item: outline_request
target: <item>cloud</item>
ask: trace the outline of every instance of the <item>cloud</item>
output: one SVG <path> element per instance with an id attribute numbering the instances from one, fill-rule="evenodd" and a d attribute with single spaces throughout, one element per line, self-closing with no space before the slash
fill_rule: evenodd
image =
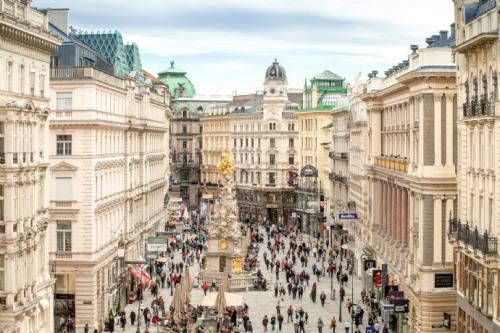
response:
<path id="1" fill-rule="evenodd" d="M 189 73 L 199 92 L 221 89 L 225 94 L 235 89 L 253 91 L 261 87 L 262 73 L 275 56 L 286 66 L 292 84 L 300 87 L 304 77 L 310 77 L 326 68 L 349 78 L 357 72 L 378 69 L 382 71 L 408 57 L 410 44 L 423 44 L 425 37 L 447 28 L 453 19 L 453 3 L 449 0 L 376 0 L 144 0 L 140 1 L 132 0 L 33 0 L 37 7 L 70 7 L 70 24 L 79 29 L 94 30 L 117 30 L 123 33 L 125 42 L 134 42 L 139 45 L 144 66 L 153 72 L 165 68 L 172 59 Z"/>

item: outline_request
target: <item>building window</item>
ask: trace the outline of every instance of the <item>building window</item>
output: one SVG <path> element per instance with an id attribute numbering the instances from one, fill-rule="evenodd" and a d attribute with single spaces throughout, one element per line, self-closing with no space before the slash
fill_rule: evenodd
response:
<path id="1" fill-rule="evenodd" d="M 25 67 L 26 66 L 22 65 L 20 67 L 20 72 L 19 76 L 20 80 L 19 81 L 19 90 L 20 94 L 25 94 Z"/>
<path id="2" fill-rule="evenodd" d="M 289 155 L 289 159 L 288 162 L 289 160 L 289 165 L 294 165 L 294 155 Z"/>
<path id="3" fill-rule="evenodd" d="M 244 139 L 240 138 L 240 147 L 243 147 L 243 140 Z"/>
<path id="4" fill-rule="evenodd" d="M 56 154 L 59 155 L 72 155 L 72 135 L 56 135 Z"/>
<path id="5" fill-rule="evenodd" d="M 56 177 L 55 180 L 55 190 L 56 200 L 63 201 L 68 201 L 72 200 L 72 178 L 70 177 Z"/>
<path id="6" fill-rule="evenodd" d="M 13 63 L 10 61 L 9 60 L 7 67 L 7 87 L 9 92 L 12 92 L 13 88 Z"/>
<path id="7" fill-rule="evenodd" d="M 237 140 L 235 137 L 233 140 L 233 146 L 236 147 L 237 145 Z"/>
<path id="8" fill-rule="evenodd" d="M 182 112 L 182 116 L 183 118 L 187 118 L 187 111 L 185 110 L 183 111 Z"/>
<path id="9" fill-rule="evenodd" d="M 292 148 L 294 147 L 294 138 L 289 138 L 289 147 Z"/>
<path id="10" fill-rule="evenodd" d="M 182 133 L 187 133 L 187 126 L 182 126 Z"/>
<path id="11" fill-rule="evenodd" d="M 270 165 L 275 165 L 275 154 L 270 154 L 269 157 L 269 161 Z"/>
<path id="12" fill-rule="evenodd" d="M 0 254 L 0 291 L 5 291 L 5 256 L 2 254 Z"/>
<path id="13" fill-rule="evenodd" d="M 268 176 L 269 184 L 274 185 L 276 182 L 275 177 L 275 173 L 271 172 L 272 173 L 268 173 Z"/>
<path id="14" fill-rule="evenodd" d="M 269 130 L 276 130 L 276 123 L 269 123 Z"/>
<path id="15" fill-rule="evenodd" d="M 30 94 L 31 96 L 35 96 L 35 73 L 34 71 L 30 71 L 29 78 L 30 90 Z"/>
<path id="16" fill-rule="evenodd" d="M 275 148 L 276 146 L 275 142 L 275 138 L 270 138 L 270 148 Z"/>
<path id="17" fill-rule="evenodd" d="M 187 141 L 183 140 L 185 141 L 182 141 L 182 148 L 187 148 Z"/>
<path id="18" fill-rule="evenodd" d="M 248 144 L 249 142 L 247 137 L 245 140 L 245 147 L 248 147 Z"/>
<path id="19" fill-rule="evenodd" d="M 40 74 L 39 80 L 40 80 L 39 84 L 40 88 L 40 97 L 42 97 L 43 98 L 45 94 L 45 76 L 44 74 Z"/>
<path id="20" fill-rule="evenodd" d="M 71 110 L 72 108 L 72 92 L 58 92 L 56 95 L 56 106 L 57 110 Z"/>
<path id="21" fill-rule="evenodd" d="M 71 238 L 72 234 L 71 229 L 71 221 L 65 220 L 58 220 L 57 222 L 56 220 L 57 234 L 57 251 L 70 252 L 71 250 L 72 245 Z"/>
<path id="22" fill-rule="evenodd" d="M 254 138 L 251 138 L 251 146 L 253 149 L 254 145 Z"/>

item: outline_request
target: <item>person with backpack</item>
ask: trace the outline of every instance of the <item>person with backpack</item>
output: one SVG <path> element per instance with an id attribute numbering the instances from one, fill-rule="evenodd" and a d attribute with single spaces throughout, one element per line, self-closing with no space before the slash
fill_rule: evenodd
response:
<path id="1" fill-rule="evenodd" d="M 284 318 L 280 313 L 278 316 L 278 329 L 281 333 L 282 328 L 283 320 L 284 322 Z"/>

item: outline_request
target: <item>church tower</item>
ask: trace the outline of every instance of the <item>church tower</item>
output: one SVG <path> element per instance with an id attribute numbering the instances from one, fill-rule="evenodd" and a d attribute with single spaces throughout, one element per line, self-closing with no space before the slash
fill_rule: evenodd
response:
<path id="1" fill-rule="evenodd" d="M 282 119 L 282 112 L 286 106 L 288 99 L 287 91 L 288 87 L 288 83 L 285 70 L 275 58 L 273 63 L 267 68 L 264 83 L 264 95 L 263 99 L 264 119 Z"/>

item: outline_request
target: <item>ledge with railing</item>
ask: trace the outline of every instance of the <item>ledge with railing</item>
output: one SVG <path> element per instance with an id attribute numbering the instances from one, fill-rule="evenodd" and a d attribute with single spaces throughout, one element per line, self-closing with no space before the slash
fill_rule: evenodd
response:
<path id="1" fill-rule="evenodd" d="M 473 96 L 470 101 L 463 103 L 463 115 L 465 118 L 478 117 L 491 117 L 495 116 L 495 99 L 492 95 L 489 99 L 486 95 L 482 95 L 479 100 L 477 96 Z"/>
<path id="2" fill-rule="evenodd" d="M 467 246 L 471 246 L 475 251 L 479 251 L 485 255 L 491 255 L 498 256 L 498 239 L 489 235 L 487 230 L 482 234 L 479 233 L 477 226 L 473 228 L 467 223 L 463 223 L 458 219 L 452 217 L 449 222 L 448 238 L 455 238 L 459 242 L 463 243 Z"/>
<path id="3" fill-rule="evenodd" d="M 375 166 L 376 166 L 388 169 L 399 172 L 407 173 L 408 171 L 408 162 L 407 160 L 403 158 L 384 156 L 377 156 L 379 157 L 375 157 Z"/>

